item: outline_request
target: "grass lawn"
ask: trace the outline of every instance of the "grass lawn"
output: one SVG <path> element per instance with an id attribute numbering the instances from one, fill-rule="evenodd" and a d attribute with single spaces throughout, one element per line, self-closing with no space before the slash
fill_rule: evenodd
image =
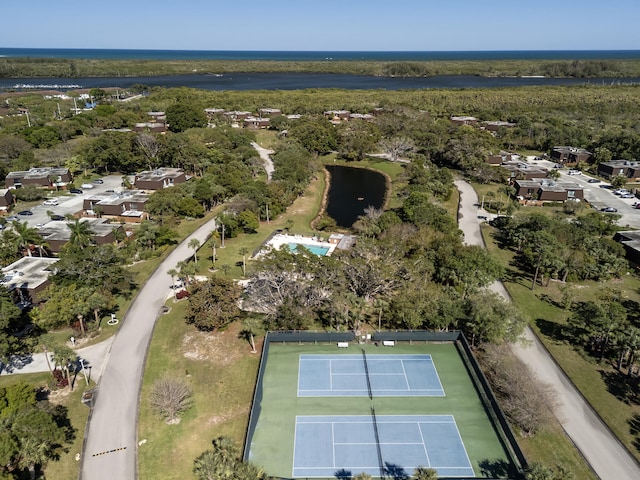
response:
<path id="1" fill-rule="evenodd" d="M 563 283 L 551 281 L 547 287 L 537 286 L 531 291 L 532 278 L 530 274 L 518 271 L 512 264 L 513 252 L 502 250 L 497 246 L 494 236 L 495 230 L 491 227 L 485 226 L 483 232 L 487 247 L 496 258 L 500 259 L 507 269 L 505 285 L 517 305 L 529 321 L 531 326 L 575 385 L 612 430 L 638 460 L 640 460 L 640 444 L 637 431 L 632 427 L 640 416 L 640 404 L 626 396 L 623 377 L 608 360 L 599 363 L 596 359 L 585 354 L 583 350 L 569 344 L 563 336 L 562 329 L 571 313 L 559 306 L 562 295 L 560 289 Z M 631 302 L 640 302 L 640 279 L 633 273 L 620 278 L 604 282 L 585 282 L 574 286 L 575 298 L 582 300 L 595 300 L 604 287 L 619 289 L 622 293 L 623 297 Z"/>
<path id="2" fill-rule="evenodd" d="M 241 448 L 246 430 L 249 411 L 259 363 L 259 354 L 250 354 L 250 345 L 239 336 L 241 326 L 237 322 L 223 332 L 207 333 L 200 332 L 183 322 L 187 301 L 174 302 L 170 299 L 167 304 L 172 310 L 158 319 L 148 355 L 141 397 L 139 424 L 139 440 L 146 441 L 139 449 L 139 476 L 141 480 L 148 479 L 181 480 L 188 477 L 193 468 L 194 459 L 210 447 L 213 439 L 222 435 L 231 437 Z M 149 393 L 154 381 L 164 375 L 185 379 L 192 388 L 194 402 L 192 407 L 184 414 L 179 424 L 168 425 L 151 411 L 149 404 Z"/>

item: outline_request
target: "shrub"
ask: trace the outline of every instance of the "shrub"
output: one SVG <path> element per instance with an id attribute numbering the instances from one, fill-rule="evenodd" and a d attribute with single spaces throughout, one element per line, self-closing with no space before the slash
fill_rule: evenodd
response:
<path id="1" fill-rule="evenodd" d="M 192 394 L 191 389 L 187 383 L 182 379 L 165 376 L 159 379 L 153 384 L 150 397 L 151 407 L 158 415 L 165 419 L 166 423 L 175 423 L 179 422 L 179 415 L 190 407 L 192 403 Z"/>

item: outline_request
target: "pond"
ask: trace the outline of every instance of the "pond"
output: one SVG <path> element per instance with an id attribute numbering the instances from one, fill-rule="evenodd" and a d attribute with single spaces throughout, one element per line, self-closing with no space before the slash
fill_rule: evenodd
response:
<path id="1" fill-rule="evenodd" d="M 338 226 L 350 228 L 360 215 L 364 215 L 364 210 L 369 207 L 379 209 L 383 208 L 386 191 L 386 180 L 384 175 L 369 169 L 331 165 L 326 167 L 330 175 L 330 184 L 327 201 L 326 211 L 327 215 L 335 220 Z"/>

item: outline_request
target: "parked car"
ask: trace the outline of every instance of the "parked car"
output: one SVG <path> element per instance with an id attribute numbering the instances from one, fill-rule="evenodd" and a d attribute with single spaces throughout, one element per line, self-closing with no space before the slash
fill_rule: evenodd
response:
<path id="1" fill-rule="evenodd" d="M 50 206 L 55 206 L 59 205 L 59 203 L 58 199 L 54 199 L 49 199 L 43 202 L 43 205 Z"/>
<path id="2" fill-rule="evenodd" d="M 13 215 L 6 218 L 6 220 L 7 222 L 18 221 L 20 220 L 18 216 Z"/>
<path id="3" fill-rule="evenodd" d="M 613 207 L 609 206 L 607 207 L 601 208 L 601 211 L 607 213 L 616 213 L 617 211 L 617 209 Z"/>
<path id="4" fill-rule="evenodd" d="M 570 175 L 581 175 L 581 171 L 579 170 L 569 170 L 568 173 Z"/>
<path id="5" fill-rule="evenodd" d="M 615 195 L 619 195 L 618 196 L 630 193 L 628 190 L 624 189 L 618 189 L 611 192 Z"/>
<path id="6" fill-rule="evenodd" d="M 62 215 L 56 214 L 50 216 L 51 220 L 56 221 L 62 221 L 66 219 L 66 217 Z"/>
<path id="7" fill-rule="evenodd" d="M 80 186 L 85 189 L 90 189 L 94 188 L 94 185 L 91 183 L 84 183 Z"/>
<path id="8" fill-rule="evenodd" d="M 83 190 L 77 188 L 73 188 L 68 191 L 72 194 L 82 194 L 83 192 Z"/>
<path id="9" fill-rule="evenodd" d="M 601 180 L 596 178 L 592 178 L 588 180 L 588 183 L 600 183 L 601 181 Z"/>
<path id="10" fill-rule="evenodd" d="M 620 198 L 636 198 L 634 194 L 632 193 L 625 193 L 620 195 Z"/>
<path id="11" fill-rule="evenodd" d="M 20 216 L 29 216 L 33 215 L 33 212 L 29 210 L 19 211 L 18 214 Z"/>
<path id="12" fill-rule="evenodd" d="M 95 179 L 91 181 L 93 182 L 91 183 L 96 184 L 102 184 L 104 183 L 103 179 Z"/>

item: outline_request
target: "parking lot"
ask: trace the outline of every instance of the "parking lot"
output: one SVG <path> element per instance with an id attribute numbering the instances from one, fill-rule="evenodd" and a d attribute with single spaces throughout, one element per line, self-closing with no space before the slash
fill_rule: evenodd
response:
<path id="1" fill-rule="evenodd" d="M 605 208 L 612 207 L 618 211 L 614 214 L 620 215 L 620 219 L 617 223 L 622 227 L 627 228 L 640 228 L 640 209 L 636 209 L 634 205 L 640 201 L 640 199 L 635 197 L 623 198 L 613 193 L 614 189 L 607 181 L 601 181 L 597 183 L 589 183 L 594 177 L 583 173 L 577 174 L 569 174 L 569 170 L 563 169 L 559 169 L 560 177 L 559 181 L 564 182 L 573 182 L 578 184 L 583 188 L 585 200 L 590 203 L 593 208 L 600 211 Z M 546 161 L 545 160 L 533 162 L 536 165 L 550 169 L 554 167 L 554 162 Z"/>
<path id="2" fill-rule="evenodd" d="M 52 220 L 49 214 L 63 216 L 76 213 L 82 209 L 83 201 L 86 196 L 98 193 L 104 193 L 110 190 L 117 192 L 121 191 L 122 176 L 117 175 L 101 177 L 104 183 L 100 184 L 93 184 L 93 188 L 89 189 L 82 189 L 83 194 L 73 194 L 66 192 L 62 195 L 51 193 L 47 199 L 56 199 L 59 205 L 45 205 L 45 203 L 53 203 L 45 201 L 29 209 L 33 215 L 18 215 L 18 209 L 11 214 L 17 217 L 20 222 L 27 222 L 30 227 L 37 227 L 47 223 Z"/>

